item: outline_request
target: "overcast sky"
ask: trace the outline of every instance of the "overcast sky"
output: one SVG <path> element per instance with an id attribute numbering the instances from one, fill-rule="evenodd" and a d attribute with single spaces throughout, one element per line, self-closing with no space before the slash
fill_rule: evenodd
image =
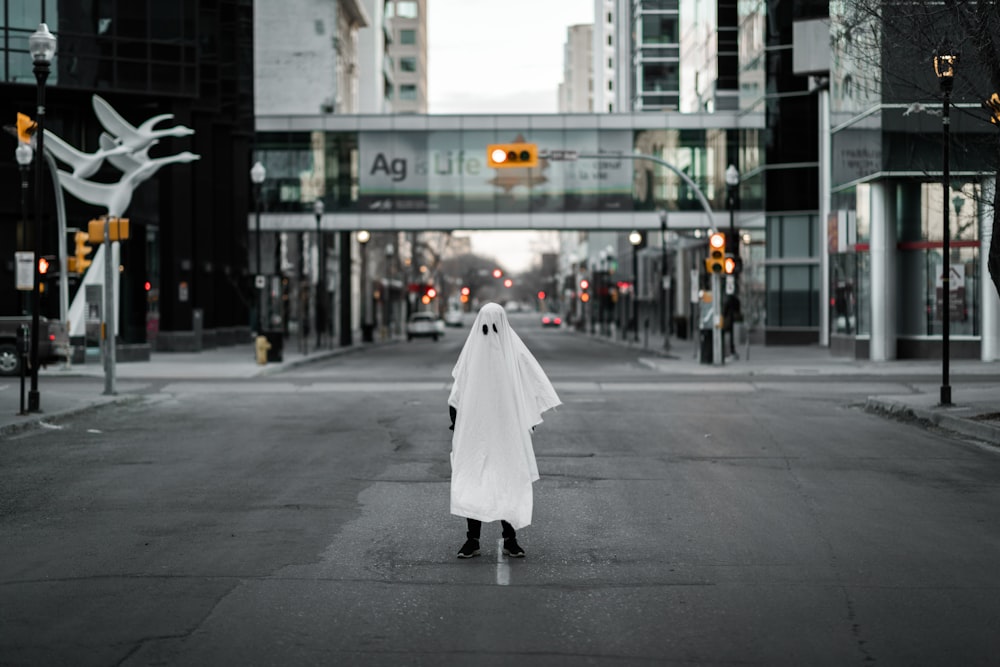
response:
<path id="1" fill-rule="evenodd" d="M 429 112 L 433 114 L 512 113 L 555 113 L 557 109 L 557 90 L 563 76 L 563 52 L 569 25 L 593 23 L 593 0 L 428 0 L 428 66 Z M 478 232 L 472 235 L 473 250 L 478 254 L 495 257 L 511 271 L 528 269 L 537 255 L 529 248 L 555 250 L 550 240 L 554 235 L 517 232 Z"/>

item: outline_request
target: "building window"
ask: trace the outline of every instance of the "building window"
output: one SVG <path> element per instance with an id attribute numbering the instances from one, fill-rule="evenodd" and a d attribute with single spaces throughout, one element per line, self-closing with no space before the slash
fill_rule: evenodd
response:
<path id="1" fill-rule="evenodd" d="M 608 89 L 609 91 L 613 90 L 613 81 L 609 81 L 608 84 Z"/>
<path id="2" fill-rule="evenodd" d="M 645 45 L 652 44 L 677 44 L 679 40 L 678 22 L 674 16 L 650 15 L 642 17 L 642 30 L 641 43 Z"/>
<path id="3" fill-rule="evenodd" d="M 399 68 L 401 72 L 417 72 L 417 61 L 416 57 L 401 57 L 399 61 Z"/>
<path id="4" fill-rule="evenodd" d="M 396 17 L 413 19 L 418 18 L 418 4 L 416 1 L 408 0 L 402 0 L 396 3 Z"/>
<path id="5" fill-rule="evenodd" d="M 407 45 L 411 45 L 416 44 L 416 31 L 412 29 L 401 29 L 400 32 L 400 44 Z"/>
<path id="6" fill-rule="evenodd" d="M 607 38 L 607 44 L 608 46 L 612 46 L 612 37 L 610 34 Z"/>
<path id="7" fill-rule="evenodd" d="M 613 69 L 613 60 L 614 59 L 610 58 L 608 60 L 608 67 L 609 69 Z"/>
<path id="8" fill-rule="evenodd" d="M 399 87 L 399 95 L 397 99 L 407 101 L 415 101 L 417 98 L 417 88 L 415 84 L 401 84 Z"/>

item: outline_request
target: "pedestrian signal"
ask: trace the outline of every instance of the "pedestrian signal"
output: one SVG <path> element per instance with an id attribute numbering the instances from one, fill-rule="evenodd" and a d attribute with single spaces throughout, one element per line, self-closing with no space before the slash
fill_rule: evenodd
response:
<path id="1" fill-rule="evenodd" d="M 17 116 L 16 127 L 18 140 L 23 143 L 31 143 L 34 134 L 37 128 L 37 124 L 28 116 L 18 111 Z"/>
<path id="2" fill-rule="evenodd" d="M 487 165 L 492 168 L 527 168 L 536 167 L 538 163 L 538 153 L 537 144 L 531 143 L 509 143 L 507 144 L 491 144 L 487 146 Z"/>
<path id="3" fill-rule="evenodd" d="M 726 243 L 725 234 L 721 232 L 713 232 L 709 238 L 709 254 L 705 261 L 706 270 L 710 274 L 720 274 L 725 272 L 725 251 Z"/>
<path id="4" fill-rule="evenodd" d="M 38 261 L 38 271 L 40 275 L 45 276 L 48 274 L 51 264 L 50 260 L 45 257 L 40 257 Z"/>

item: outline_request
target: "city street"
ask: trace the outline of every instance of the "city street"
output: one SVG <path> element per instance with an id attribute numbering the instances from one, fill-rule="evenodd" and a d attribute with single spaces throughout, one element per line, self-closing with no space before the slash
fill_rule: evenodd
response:
<path id="1" fill-rule="evenodd" d="M 1000 448 L 870 414 L 861 409 L 870 394 L 908 393 L 915 384 L 935 384 L 934 375 L 754 375 L 671 373 L 668 358 L 655 368 L 640 362 L 640 352 L 563 329 L 543 328 L 536 314 L 516 314 L 510 321 L 550 376 L 565 405 L 547 414 L 533 437 L 541 478 L 534 486 L 534 521 L 517 535 L 528 557 L 511 561 L 499 553 L 499 524 L 484 525 L 481 557 L 465 561 L 454 557 L 465 538 L 465 521 L 449 514 L 450 437 L 447 401 L 451 371 L 468 330 L 450 328 L 442 341 L 392 342 L 256 378 L 127 378 L 122 385 L 142 398 L 4 437 L 0 453 L 0 665 L 642 665 L 681 664 L 838 665 L 990 665 L 1000 656 Z M 46 378 L 46 386 L 103 386 L 99 377 Z M 956 384 L 996 381 L 956 374 Z"/>

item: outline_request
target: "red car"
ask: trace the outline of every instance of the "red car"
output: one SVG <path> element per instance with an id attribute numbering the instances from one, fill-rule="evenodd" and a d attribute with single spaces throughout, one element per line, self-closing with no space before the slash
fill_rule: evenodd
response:
<path id="1" fill-rule="evenodd" d="M 557 315 L 553 313 L 546 313 L 542 318 L 542 326 L 550 326 L 559 327 L 562 323 L 562 319 Z"/>

